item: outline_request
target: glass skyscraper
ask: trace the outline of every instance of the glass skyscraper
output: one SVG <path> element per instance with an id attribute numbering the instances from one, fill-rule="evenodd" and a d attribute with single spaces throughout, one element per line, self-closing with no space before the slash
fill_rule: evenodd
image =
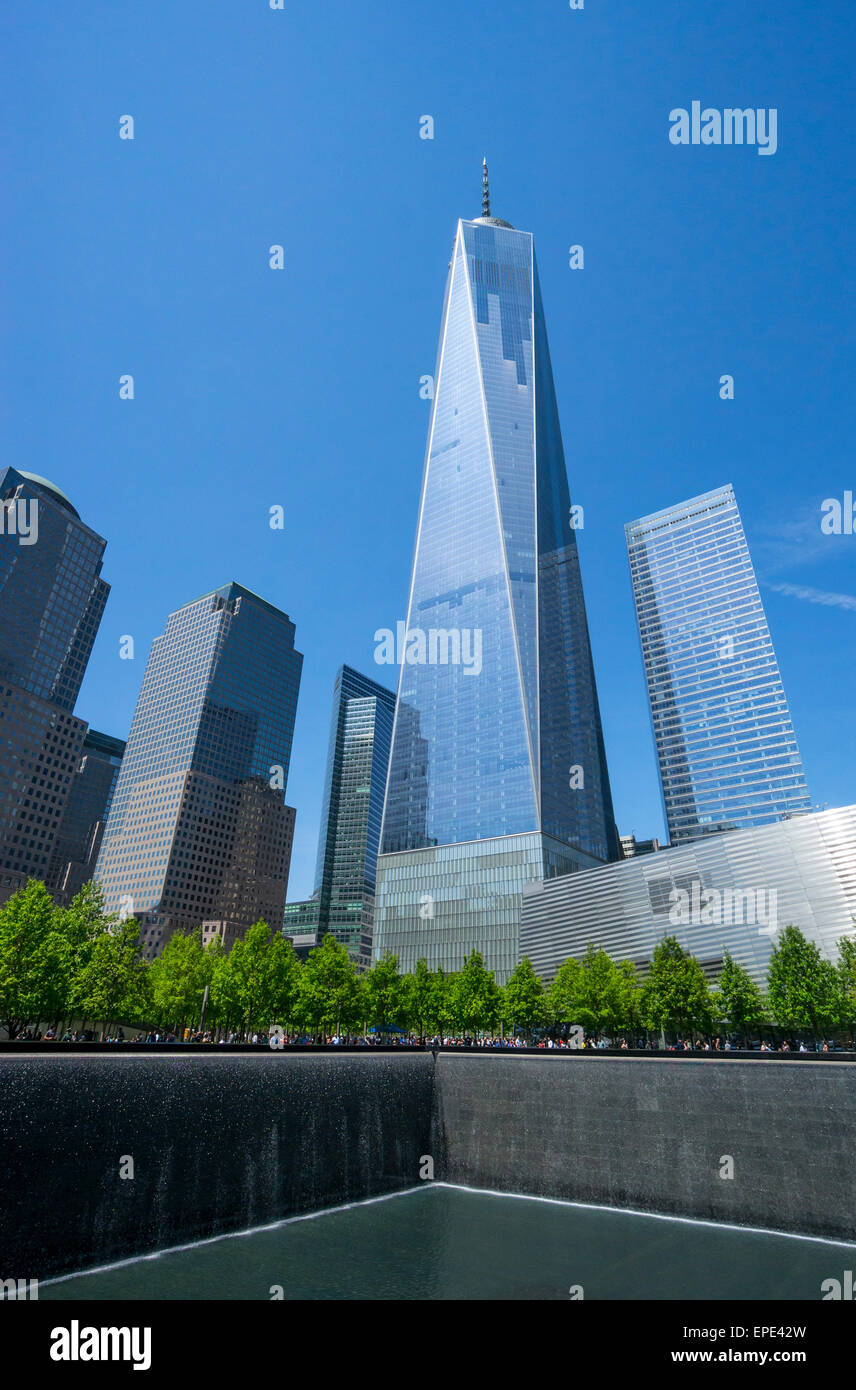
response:
<path id="1" fill-rule="evenodd" d="M 79 763 L 87 724 L 73 713 L 110 588 L 100 576 L 106 542 L 84 522 L 67 496 L 55 484 L 37 475 L 7 467 L 0 470 L 0 901 L 5 900 L 30 878 L 45 880 L 72 782 Z"/>
<path id="2" fill-rule="evenodd" d="M 45 879 L 46 884 L 58 903 L 67 904 L 93 875 L 113 794 L 126 745 L 124 741 L 90 729 L 84 739 L 80 763 L 71 782 L 69 793 Z"/>
<path id="3" fill-rule="evenodd" d="M 789 710 L 733 489 L 728 485 L 626 525 L 626 539 L 667 824 L 672 845 L 724 830 L 762 826 L 812 808 Z"/>
<path id="4" fill-rule="evenodd" d="M 359 967 L 370 965 L 379 841 L 396 699 L 393 692 L 344 664 L 336 676 L 313 898 L 305 902 L 286 905 L 284 928 L 297 934 L 315 932 L 319 941 L 329 933 L 346 946 Z"/>
<path id="5" fill-rule="evenodd" d="M 294 646 L 295 627 L 286 614 L 236 583 L 209 592 L 171 615 L 164 634 L 153 643 L 105 831 L 95 875 L 103 884 L 107 907 L 139 918 L 149 956 L 159 953 L 173 931 L 203 927 L 206 940 L 217 934 L 229 945 L 260 917 L 278 929 L 283 917 L 295 813 L 284 802 L 302 661 Z"/>
<path id="6" fill-rule="evenodd" d="M 619 857 L 567 478 L 532 236 L 491 215 L 487 198 L 481 219 L 459 221 L 447 284 L 408 608 L 379 865 L 374 956 L 390 948 L 407 969 L 422 955 L 432 964 L 455 970 L 474 947 L 503 979 L 517 963 L 519 906 L 523 883 Z"/>

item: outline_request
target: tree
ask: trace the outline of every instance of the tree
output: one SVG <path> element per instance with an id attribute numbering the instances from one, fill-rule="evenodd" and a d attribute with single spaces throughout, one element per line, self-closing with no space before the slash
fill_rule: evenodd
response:
<path id="1" fill-rule="evenodd" d="M 302 1019 L 313 1031 L 340 1029 L 343 1023 L 348 1027 L 358 1021 L 363 1002 L 355 968 L 345 947 L 328 933 L 321 944 L 310 952 L 300 978 L 298 1009 Z"/>
<path id="2" fill-rule="evenodd" d="M 269 963 L 269 985 L 271 1021 L 280 1023 L 289 1031 L 295 1017 L 298 1004 L 302 965 L 293 948 L 291 941 L 279 934 L 274 934 Z"/>
<path id="3" fill-rule="evenodd" d="M 690 1034 L 696 1030 L 706 1031 L 711 1027 L 713 1007 L 707 983 L 699 962 L 689 953 L 685 951 L 674 936 L 666 936 L 655 949 L 649 974 L 642 989 L 642 1015 L 648 1028 Z"/>
<path id="4" fill-rule="evenodd" d="M 563 962 L 548 989 L 546 1000 L 548 1016 L 553 1023 L 565 1023 L 576 1024 L 582 1022 L 577 1016 L 577 1012 L 583 977 L 582 963 L 572 958 Z"/>
<path id="5" fill-rule="evenodd" d="M 639 983 L 636 967 L 632 961 L 624 960 L 618 963 L 619 1019 L 619 1027 L 625 1028 L 634 1035 L 645 1027 L 642 1009 L 642 993 Z"/>
<path id="6" fill-rule="evenodd" d="M 544 1021 L 546 1013 L 546 1002 L 543 984 L 535 973 L 531 961 L 524 956 L 510 976 L 502 990 L 502 1012 L 505 1023 L 513 1030 L 515 1026 L 523 1028 L 527 1041 L 531 1041 L 532 1030 Z"/>
<path id="7" fill-rule="evenodd" d="M 823 958 L 817 945 L 807 940 L 798 927 L 788 924 L 782 931 L 772 951 L 767 974 L 769 1004 L 774 1017 L 782 1027 L 797 1031 L 810 1030 L 815 1037 L 836 1025 L 841 1007 L 839 975 L 831 962 Z"/>
<path id="8" fill-rule="evenodd" d="M 839 960 L 837 968 L 839 992 L 840 1024 L 848 1030 L 852 1041 L 856 1011 L 856 940 L 852 937 L 843 937 L 838 942 Z"/>
<path id="9" fill-rule="evenodd" d="M 713 995 L 714 1010 L 722 1018 L 730 1023 L 746 1043 L 749 1034 L 758 1031 L 766 1021 L 766 1011 L 762 992 L 745 968 L 733 960 L 726 950 L 716 990 Z"/>
<path id="10" fill-rule="evenodd" d="M 150 971 L 153 1005 L 156 1018 L 161 1022 L 182 1030 L 188 1020 L 193 1023 L 199 1020 L 203 995 L 208 973 L 206 960 L 201 943 L 201 927 L 187 934 L 177 932 L 172 935 L 160 956 L 151 963 Z"/>
<path id="11" fill-rule="evenodd" d="M 150 1005 L 151 998 L 148 986 L 148 968 L 143 958 L 138 922 L 131 917 L 112 930 L 102 932 L 95 942 L 90 958 L 75 980 L 72 993 L 72 1003 L 84 1021 L 89 1018 L 103 1023 L 105 1033 L 110 1022 L 137 1019 Z"/>
<path id="12" fill-rule="evenodd" d="M 277 1000 L 270 928 L 263 920 L 248 929 L 243 938 L 236 940 L 229 955 L 234 983 L 235 996 L 240 1006 L 240 1017 L 247 1032 L 256 1027 L 267 1028 L 274 1020 L 274 1013 Z"/>
<path id="13" fill-rule="evenodd" d="M 436 976 L 430 970 L 424 958 L 418 958 L 414 970 L 403 977 L 403 991 L 408 1025 L 418 1031 L 420 1039 L 424 1041 L 427 1032 L 436 1021 L 439 1025 L 437 1002 L 437 985 Z"/>
<path id="14" fill-rule="evenodd" d="M 213 957 L 212 974 L 210 985 L 210 1001 L 213 1015 L 219 1025 L 227 1031 L 241 1022 L 243 1015 L 243 1003 L 239 975 L 233 962 L 234 946 L 230 952 L 222 950 Z"/>
<path id="15" fill-rule="evenodd" d="M 103 888 L 96 881 L 88 881 L 78 892 L 67 907 L 57 909 L 59 928 L 69 944 L 71 952 L 71 974 L 75 977 L 89 960 L 96 941 L 104 931 L 118 924 L 118 917 L 105 913 Z"/>
<path id="16" fill-rule="evenodd" d="M 462 969 L 455 978 L 450 1001 L 452 1015 L 458 1027 L 465 1033 L 478 1033 L 496 1024 L 500 1013 L 501 995 L 492 973 L 485 968 L 481 954 L 474 949 L 466 960 Z"/>
<path id="17" fill-rule="evenodd" d="M 582 968 L 577 987 L 576 1003 L 578 1016 L 573 1021 L 580 1022 L 587 1017 L 593 1019 L 593 1025 L 598 1034 L 614 1034 L 621 1029 L 633 1026 L 639 1008 L 633 992 L 635 988 L 635 972 L 630 962 L 623 963 L 631 966 L 632 976 L 622 969 L 603 949 L 589 945 L 581 964 Z"/>
<path id="18" fill-rule="evenodd" d="M 387 951 L 365 975 L 363 982 L 365 993 L 366 1019 L 382 1033 L 386 1032 L 389 1025 L 399 1023 L 405 1015 L 407 1005 L 405 989 L 398 971 L 397 956 Z"/>
<path id="19" fill-rule="evenodd" d="M 0 1025 L 6 1028 L 9 1038 L 13 1039 L 31 1022 L 59 1017 L 66 1004 L 71 977 L 72 951 L 61 929 L 61 920 L 43 883 L 32 879 L 0 908 Z"/>

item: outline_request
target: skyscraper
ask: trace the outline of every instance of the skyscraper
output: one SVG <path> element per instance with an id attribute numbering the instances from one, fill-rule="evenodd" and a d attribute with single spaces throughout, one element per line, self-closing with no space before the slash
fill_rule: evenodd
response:
<path id="1" fill-rule="evenodd" d="M 159 954 L 172 932 L 205 926 L 206 940 L 217 934 L 229 945 L 260 917 L 278 928 L 285 900 L 295 813 L 284 801 L 302 662 L 294 647 L 294 626 L 285 613 L 234 582 L 206 594 L 170 615 L 164 635 L 153 642 L 95 873 L 104 888 L 107 907 L 139 918 L 148 956 Z"/>
<path id="2" fill-rule="evenodd" d="M 39 476 L 9 467 L 0 470 L 0 902 L 6 899 L 31 877 L 45 879 L 69 792 L 79 761 L 87 725 L 72 714 L 110 588 L 100 577 L 105 540 L 84 523 L 68 498 L 56 485 Z"/>
<path id="3" fill-rule="evenodd" d="M 456 969 L 475 947 L 503 979 L 517 962 L 519 905 L 523 884 L 619 857 L 576 544 L 532 235 L 490 215 L 486 169 L 482 217 L 458 223 L 447 285 L 421 497 L 379 864 L 374 954 L 391 948 L 407 969 L 420 957 Z"/>
<path id="4" fill-rule="evenodd" d="M 757 827 L 812 808 L 786 698 L 733 489 L 727 485 L 628 524 L 625 530 L 666 818 L 672 845 L 728 829 Z"/>
<path id="5" fill-rule="evenodd" d="M 313 898 L 304 903 L 286 905 L 285 927 L 299 933 L 315 930 L 318 940 L 331 933 L 348 949 L 359 966 L 370 965 L 378 851 L 396 696 L 379 684 L 344 664 L 336 676 Z"/>
<path id="6" fill-rule="evenodd" d="M 123 741 L 90 729 L 84 739 L 81 759 L 72 781 L 45 879 L 46 885 L 58 902 L 66 905 L 93 875 L 113 794 L 126 745 Z"/>

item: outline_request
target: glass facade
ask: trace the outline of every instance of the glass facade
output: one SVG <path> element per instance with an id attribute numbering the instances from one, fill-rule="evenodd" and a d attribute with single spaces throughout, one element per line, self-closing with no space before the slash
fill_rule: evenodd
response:
<path id="1" fill-rule="evenodd" d="M 74 708 L 110 588 L 100 577 L 106 541 L 85 525 L 65 495 L 47 480 L 8 467 L 0 472 L 0 600 L 3 616 L 0 644 L 0 677 L 69 712 Z M 22 536 L 21 511 L 27 520 L 35 515 L 34 541 Z"/>
<path id="2" fill-rule="evenodd" d="M 164 635 L 153 642 L 95 873 L 111 910 L 126 909 L 144 921 L 148 954 L 159 951 L 173 930 L 221 923 L 221 935 L 228 941 L 261 917 L 271 924 L 282 921 L 295 813 L 284 804 L 302 660 L 294 648 L 294 625 L 285 614 L 234 582 L 201 597 L 170 616 Z"/>
<path id="3" fill-rule="evenodd" d="M 320 939 L 328 933 L 346 945 L 359 967 L 370 965 L 378 852 L 395 706 L 395 694 L 345 664 L 336 676 L 313 898 L 304 903 L 286 906 L 285 929 L 303 934 L 312 926 Z"/>
<path id="4" fill-rule="evenodd" d="M 727 486 L 628 524 L 625 532 L 667 824 L 672 845 L 724 830 L 763 825 L 812 808 L 783 686 L 733 490 Z"/>
<path id="5" fill-rule="evenodd" d="M 66 905 L 87 881 L 92 878 L 125 747 L 125 742 L 90 729 L 84 739 L 80 763 L 71 785 L 45 881 L 56 900 Z"/>
<path id="6" fill-rule="evenodd" d="M 100 575 L 106 542 L 84 523 L 66 495 L 49 480 L 9 467 L 0 470 L 0 901 L 5 900 L 31 877 L 46 880 L 69 793 L 80 761 L 86 724 L 72 714 L 109 592 Z"/>
<path id="7" fill-rule="evenodd" d="M 459 222 L 447 285 L 421 499 L 383 825 L 376 946 L 402 952 L 421 935 L 427 952 L 440 938 L 420 912 L 419 896 L 432 896 L 428 874 L 420 872 L 421 893 L 387 913 L 387 856 L 446 846 L 471 846 L 453 858 L 479 857 L 473 845 L 515 836 L 552 837 L 573 866 L 619 857 L 563 451 L 532 237 L 493 217 Z M 446 963 L 459 964 L 469 949 L 486 949 L 495 968 L 504 973 L 516 963 L 516 912 L 513 892 L 492 945 L 495 912 L 446 900 Z M 493 854 L 481 868 L 486 895 L 499 860 Z M 533 869 L 546 873 L 545 850 Z"/>

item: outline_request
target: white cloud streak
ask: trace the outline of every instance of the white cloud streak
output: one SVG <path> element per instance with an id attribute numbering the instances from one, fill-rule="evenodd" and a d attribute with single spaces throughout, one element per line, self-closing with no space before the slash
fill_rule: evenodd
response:
<path id="1" fill-rule="evenodd" d="M 783 583 L 774 583 L 767 586 L 771 590 L 812 603 L 856 612 L 856 596 L 825 591 L 820 590 L 806 586 Z"/>

